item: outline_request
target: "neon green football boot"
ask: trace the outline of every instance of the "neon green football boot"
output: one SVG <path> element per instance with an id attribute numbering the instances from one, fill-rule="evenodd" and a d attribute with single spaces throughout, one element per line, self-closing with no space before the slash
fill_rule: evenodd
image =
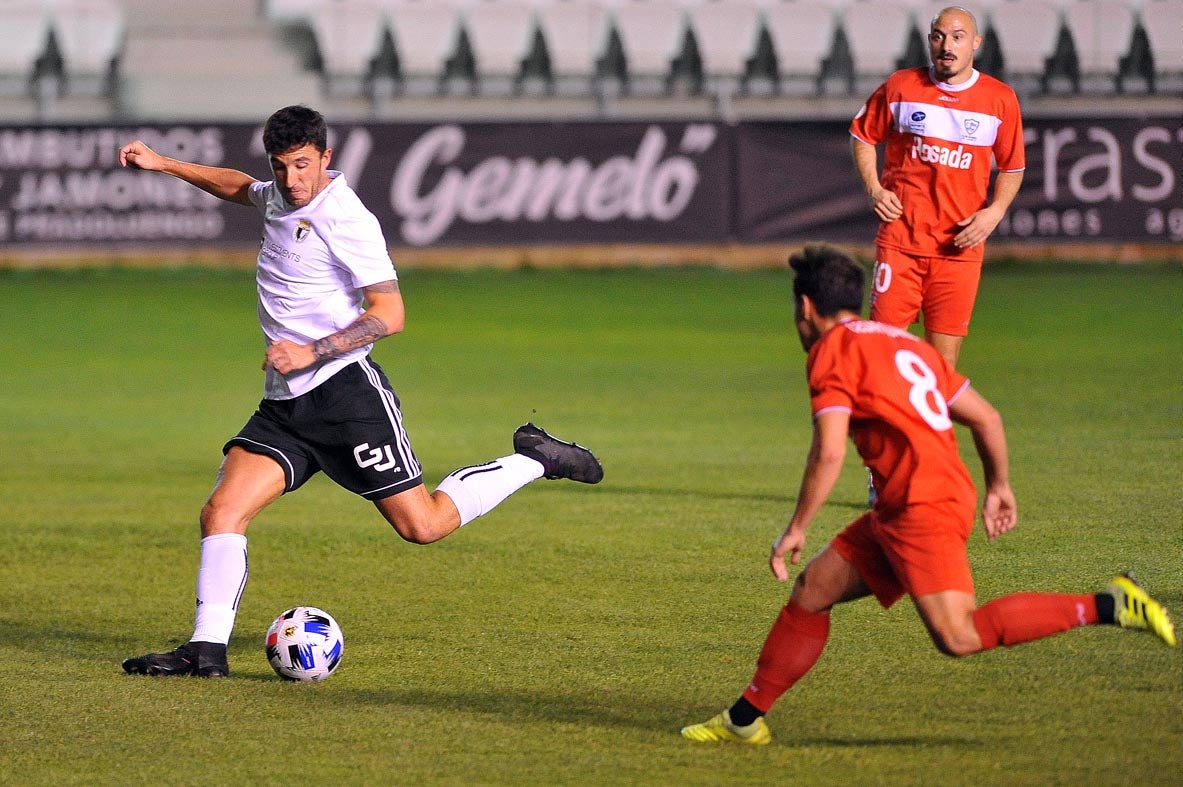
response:
<path id="1" fill-rule="evenodd" d="M 728 710 L 726 710 L 705 722 L 685 727 L 680 731 L 683 737 L 694 742 L 732 742 L 750 745 L 766 745 L 772 742 L 771 733 L 762 717 L 746 727 L 739 727 L 731 722 Z"/>
<path id="2" fill-rule="evenodd" d="M 1171 647 L 1176 646 L 1176 640 L 1174 626 L 1166 609 L 1156 601 L 1133 579 L 1132 575 L 1127 573 L 1115 577 L 1108 590 L 1115 600 L 1115 620 L 1122 628 L 1149 630 Z"/>

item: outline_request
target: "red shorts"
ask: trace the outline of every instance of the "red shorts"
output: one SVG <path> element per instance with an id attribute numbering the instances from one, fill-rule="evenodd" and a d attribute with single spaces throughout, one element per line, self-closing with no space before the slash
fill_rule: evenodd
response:
<path id="1" fill-rule="evenodd" d="M 958 336 L 967 336 L 981 274 L 981 261 L 927 256 L 915 256 L 898 250 L 877 247 L 877 259 L 874 271 L 871 298 L 871 319 L 904 329 L 917 321 L 919 314 L 923 311 L 925 331 Z"/>
<path id="2" fill-rule="evenodd" d="M 975 508 L 951 503 L 908 507 L 898 518 L 881 521 L 875 511 L 869 511 L 851 523 L 834 538 L 830 545 L 854 568 L 883 607 L 888 608 L 905 594 L 915 597 L 948 590 L 975 593 L 967 553 L 967 544 L 975 519 Z"/>

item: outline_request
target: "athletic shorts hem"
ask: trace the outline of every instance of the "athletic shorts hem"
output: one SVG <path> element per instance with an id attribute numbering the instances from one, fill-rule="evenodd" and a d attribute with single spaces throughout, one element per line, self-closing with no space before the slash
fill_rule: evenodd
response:
<path id="1" fill-rule="evenodd" d="M 878 582 L 876 577 L 860 568 L 858 557 L 853 551 L 841 538 L 835 538 L 830 545 L 844 560 L 853 566 L 860 577 L 882 608 L 889 609 L 906 594 L 897 586 L 887 586 Z"/>
<path id="2" fill-rule="evenodd" d="M 223 455 L 227 455 L 231 447 L 237 446 L 253 454 L 265 456 L 273 459 L 280 467 L 285 476 L 284 493 L 291 492 L 295 477 L 291 462 L 279 449 L 241 436 L 237 436 L 227 441 L 223 448 Z"/>
<path id="3" fill-rule="evenodd" d="M 367 492 L 357 494 L 367 500 L 374 501 L 384 499 L 399 494 L 422 484 L 422 475 L 407 479 L 391 485 Z"/>

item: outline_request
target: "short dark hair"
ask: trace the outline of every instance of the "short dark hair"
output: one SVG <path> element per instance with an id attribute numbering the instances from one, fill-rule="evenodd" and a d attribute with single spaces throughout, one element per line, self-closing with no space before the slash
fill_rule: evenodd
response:
<path id="1" fill-rule="evenodd" d="M 292 105 L 278 110 L 271 115 L 266 122 L 263 131 L 263 141 L 264 149 L 268 155 L 278 154 L 310 144 L 322 153 L 327 147 L 327 125 L 323 116 L 317 111 L 302 105 Z"/>
<path id="2" fill-rule="evenodd" d="M 789 264 L 794 272 L 793 291 L 795 299 L 799 302 L 802 296 L 809 296 L 819 314 L 828 317 L 843 311 L 850 311 L 861 314 L 864 297 L 865 273 L 863 267 L 842 251 L 826 245 L 810 245 L 790 257 Z"/>

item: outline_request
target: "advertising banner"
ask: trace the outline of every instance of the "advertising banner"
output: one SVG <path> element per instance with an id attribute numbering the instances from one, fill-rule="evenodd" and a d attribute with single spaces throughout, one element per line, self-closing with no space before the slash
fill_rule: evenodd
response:
<path id="1" fill-rule="evenodd" d="M 732 137 L 723 127 L 708 123 L 536 124 L 339 124 L 331 129 L 332 168 L 342 171 L 368 208 L 378 217 L 391 246 L 599 243 L 622 242 L 713 242 L 731 235 Z M 161 154 L 204 165 L 236 168 L 263 180 L 271 177 L 256 126 L 222 124 L 205 126 L 0 128 L 0 241 L 17 244 L 147 244 L 244 245 L 259 241 L 258 216 L 242 206 L 224 204 L 191 186 L 164 175 L 120 168 L 117 152 L 120 145 L 137 137 Z"/>
<path id="2" fill-rule="evenodd" d="M 1133 242 L 1183 242 L 1183 115 L 1176 119 L 1038 119 L 1025 122 L 1027 165 L 1020 194 L 993 237 L 1010 241 Z M 822 240 L 868 243 L 873 239 L 877 226 L 851 162 L 847 122 L 826 123 L 745 123 L 736 128 L 737 172 L 736 238 L 743 242 Z"/>
<path id="3" fill-rule="evenodd" d="M 996 236 L 1010 240 L 1130 241 L 1143 243 L 1183 241 L 1183 112 L 1176 118 L 1127 119 L 1123 118 L 1055 120 L 1042 119 L 1025 124 L 1028 164 L 1022 188 L 1010 212 L 996 231 Z"/>
<path id="4" fill-rule="evenodd" d="M 870 243 L 877 227 L 851 163 L 846 122 L 747 122 L 737 123 L 653 122 L 401 124 L 372 122 L 332 125 L 333 168 L 341 171 L 380 222 L 391 247 L 563 245 L 567 244 L 754 243 L 820 241 Z M 164 125 L 0 127 L 0 242 L 9 248 L 200 247 L 249 247 L 259 243 L 259 216 L 249 208 L 227 204 L 169 176 L 119 167 L 119 145 L 138 137 L 160 153 L 198 164 L 236 168 L 262 180 L 271 177 L 256 124 L 172 124 Z M 1025 124 L 1028 164 L 1022 191 L 994 237 L 1020 242 L 1183 242 L 1183 118 L 1036 119 Z"/>

